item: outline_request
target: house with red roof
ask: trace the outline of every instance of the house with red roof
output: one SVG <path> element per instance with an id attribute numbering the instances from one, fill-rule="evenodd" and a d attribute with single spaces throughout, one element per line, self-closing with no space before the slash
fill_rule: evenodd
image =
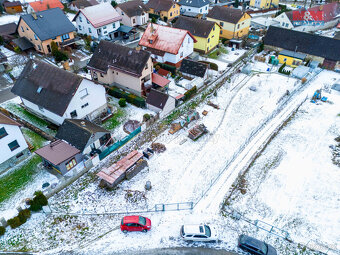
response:
<path id="1" fill-rule="evenodd" d="M 27 13 L 37 12 L 42 11 L 49 9 L 55 8 L 59 8 L 63 11 L 64 7 L 62 3 L 58 0 L 39 0 L 41 1 L 30 2 L 27 8 Z"/>
<path id="2" fill-rule="evenodd" d="M 153 59 L 158 62 L 169 64 L 174 66 L 179 67 L 182 60 L 189 56 L 193 51 L 196 40 L 192 34 L 188 30 L 181 29 L 150 23 L 144 33 L 139 43 L 140 46 L 145 50 L 150 52 Z"/>
<path id="3" fill-rule="evenodd" d="M 75 21 L 77 25 L 77 33 L 89 35 L 97 39 L 103 39 L 105 38 L 112 39 L 119 36 L 119 32 L 120 22 L 122 18 L 118 12 L 114 9 L 110 3 L 103 3 L 97 5 L 86 7 L 79 10 L 72 21 Z"/>

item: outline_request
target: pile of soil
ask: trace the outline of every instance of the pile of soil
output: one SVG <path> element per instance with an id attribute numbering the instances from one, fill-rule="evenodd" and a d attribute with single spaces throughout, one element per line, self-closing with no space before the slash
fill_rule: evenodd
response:
<path id="1" fill-rule="evenodd" d="M 155 152 L 160 153 L 164 152 L 166 149 L 165 145 L 160 143 L 152 143 L 151 145 L 151 149 Z"/>
<path id="2" fill-rule="evenodd" d="M 127 132 L 125 133 L 129 134 L 139 127 L 141 126 L 140 122 L 136 120 L 129 120 L 124 124 L 123 128 L 124 132 Z"/>

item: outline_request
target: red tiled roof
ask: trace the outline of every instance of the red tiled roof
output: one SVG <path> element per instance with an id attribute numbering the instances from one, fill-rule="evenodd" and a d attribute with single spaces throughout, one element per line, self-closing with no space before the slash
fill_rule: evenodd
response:
<path id="1" fill-rule="evenodd" d="M 156 24 L 149 23 L 149 24 L 142 37 L 139 43 L 139 45 L 169 53 L 173 54 L 177 54 L 187 34 L 196 42 L 196 40 L 190 32 L 186 30 L 169 27 Z M 152 40 L 152 43 L 149 41 Z"/>
<path id="2" fill-rule="evenodd" d="M 55 8 L 59 8 L 63 10 L 64 8 L 63 4 L 58 0 L 40 0 L 42 1 L 37 1 L 29 3 L 29 5 L 33 8 L 35 12 L 42 11 L 49 9 Z"/>
<path id="3" fill-rule="evenodd" d="M 158 71 L 158 74 L 163 76 L 167 76 L 170 72 L 170 71 L 160 68 Z"/>
<path id="4" fill-rule="evenodd" d="M 326 5 L 315 6 L 311 8 L 308 9 L 308 11 L 323 11 L 323 14 L 324 22 L 328 22 L 334 19 L 335 19 L 336 16 L 340 14 L 340 4 L 335 2 L 334 3 L 324 4 Z"/>
<path id="5" fill-rule="evenodd" d="M 170 83 L 170 80 L 167 79 L 158 74 L 154 73 L 152 73 L 152 83 L 154 83 L 159 86 L 162 87 L 164 87 Z"/>
<path id="6" fill-rule="evenodd" d="M 50 144 L 43 147 L 34 152 L 54 165 L 58 165 L 63 162 L 69 160 L 76 155 L 80 153 L 80 150 L 61 140 L 56 140 L 58 141 L 51 142 Z"/>

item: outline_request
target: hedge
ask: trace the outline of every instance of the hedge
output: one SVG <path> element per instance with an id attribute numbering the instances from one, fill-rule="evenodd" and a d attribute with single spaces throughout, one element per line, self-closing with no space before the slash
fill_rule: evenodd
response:
<path id="1" fill-rule="evenodd" d="M 1 226 L 0 227 L 0 236 L 4 235 L 6 230 L 5 227 Z"/>
<path id="2" fill-rule="evenodd" d="M 205 61 L 197 61 L 199 62 L 207 64 L 211 67 L 209 68 L 216 71 L 218 71 L 218 65 L 216 63 Z"/>
<path id="3" fill-rule="evenodd" d="M 145 100 L 141 97 L 128 93 L 116 87 L 113 87 L 109 89 L 108 94 L 114 97 L 119 98 L 125 98 L 127 102 L 135 105 L 138 107 L 144 108 L 146 105 Z"/>
<path id="4" fill-rule="evenodd" d="M 161 63 L 156 63 L 155 66 L 159 65 L 161 68 L 171 72 L 173 74 L 177 73 L 176 72 L 176 68 L 177 67 L 173 66 L 167 64 Z"/>
<path id="5" fill-rule="evenodd" d="M 30 206 L 29 210 L 30 209 L 32 211 L 38 211 L 42 209 L 42 206 L 46 206 L 48 203 L 48 201 L 44 194 L 40 191 L 38 191 L 34 193 L 35 197 L 29 202 Z"/>
<path id="6" fill-rule="evenodd" d="M 193 87 L 184 93 L 184 101 L 185 101 L 191 98 L 197 91 L 197 87 L 195 86 Z"/>
<path id="7" fill-rule="evenodd" d="M 19 219 L 20 219 L 21 223 L 25 223 L 27 220 L 28 219 L 31 217 L 31 213 L 30 210 L 26 209 L 25 209 L 21 211 L 20 211 L 18 215 Z"/>
<path id="8" fill-rule="evenodd" d="M 152 18 L 150 19 L 155 18 L 156 20 L 160 18 L 160 16 L 158 15 L 149 13 L 149 18 Z"/>
<path id="9" fill-rule="evenodd" d="M 7 221 L 8 225 L 11 225 L 9 226 L 13 229 L 18 227 L 23 224 L 21 223 L 23 222 L 21 222 L 19 217 L 17 216 L 13 218 L 12 218 Z"/>

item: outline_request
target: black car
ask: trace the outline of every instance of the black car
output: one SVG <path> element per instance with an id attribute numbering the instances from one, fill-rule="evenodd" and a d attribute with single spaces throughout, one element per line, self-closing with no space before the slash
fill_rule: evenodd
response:
<path id="1" fill-rule="evenodd" d="M 277 255 L 275 248 L 268 244 L 267 244 L 264 242 L 248 236 L 244 235 L 240 235 L 239 238 L 238 242 L 238 246 L 242 249 L 252 254 L 257 255 Z"/>

